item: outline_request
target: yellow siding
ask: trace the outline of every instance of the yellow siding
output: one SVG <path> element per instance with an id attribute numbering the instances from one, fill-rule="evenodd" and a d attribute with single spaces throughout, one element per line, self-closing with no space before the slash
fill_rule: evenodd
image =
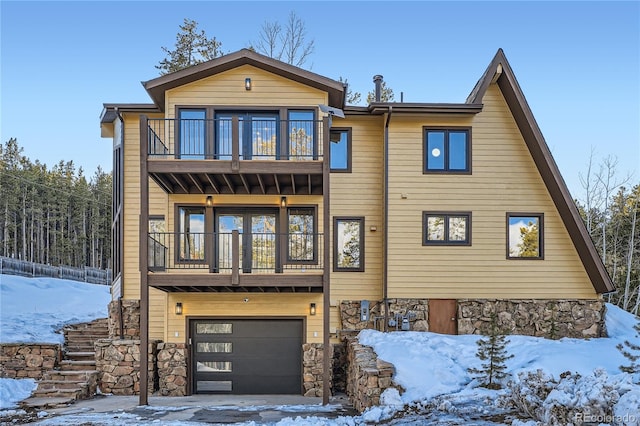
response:
<path id="1" fill-rule="evenodd" d="M 140 299 L 139 249 L 140 175 L 139 161 L 140 155 L 139 114 L 125 114 L 124 173 L 124 244 L 123 251 L 124 255 L 123 278 L 124 299 Z M 151 338 L 159 338 L 164 334 L 165 318 L 166 294 L 154 289 L 150 289 L 150 320 L 149 329 Z M 166 214 L 167 195 L 150 179 L 150 214 Z"/>
<path id="2" fill-rule="evenodd" d="M 194 105 L 204 106 L 213 105 L 232 107 L 248 106 L 255 107 L 288 107 L 292 106 L 309 107 L 315 107 L 319 104 L 327 104 L 328 98 L 325 92 L 287 79 L 249 65 L 244 65 L 171 90 L 166 91 L 166 113 L 169 118 L 175 117 L 175 106 Z M 252 91 L 245 90 L 244 82 L 247 77 L 252 78 Z"/>
<path id="3" fill-rule="evenodd" d="M 322 327 L 322 294 L 280 293 L 261 294 L 253 293 L 171 293 L 165 306 L 165 313 L 167 317 L 167 334 L 164 341 L 177 343 L 184 342 L 188 317 L 213 317 L 238 318 L 255 317 L 276 318 L 291 317 L 306 318 L 306 343 L 321 343 L 323 334 Z M 175 315 L 175 302 L 183 302 L 183 315 Z M 316 303 L 317 315 L 310 316 L 310 303 Z"/>
<path id="4" fill-rule="evenodd" d="M 432 116 L 419 119 L 393 116 L 390 127 L 389 234 L 389 297 L 454 298 L 592 298 L 597 297 L 567 232 L 504 100 L 496 85 L 492 85 L 484 96 L 484 110 L 473 118 L 444 118 Z M 423 141 L 422 126 L 472 126 L 472 175 L 422 175 Z M 506 260 L 506 212 L 544 213 L 544 260 Z M 472 247 L 422 247 L 422 211 L 472 211 Z"/>
<path id="5" fill-rule="evenodd" d="M 333 216 L 365 216 L 365 272 L 331 272 L 331 304 L 335 306 L 342 300 L 379 300 L 383 297 L 382 284 L 383 203 L 383 133 L 384 129 L 381 117 L 350 117 L 344 120 L 335 119 L 333 123 L 335 127 L 352 127 L 352 173 L 331 173 L 330 179 L 331 217 L 331 227 L 333 227 Z M 331 247 L 331 257 L 333 257 L 333 244 Z M 329 266 L 333 271 L 333 262 Z M 375 231 L 370 230 L 375 227 Z"/>

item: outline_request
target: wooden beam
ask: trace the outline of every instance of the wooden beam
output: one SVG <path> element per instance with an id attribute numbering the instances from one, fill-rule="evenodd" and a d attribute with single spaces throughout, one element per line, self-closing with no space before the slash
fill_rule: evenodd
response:
<path id="1" fill-rule="evenodd" d="M 279 186 L 278 176 L 277 174 L 273 174 L 274 181 L 275 187 L 276 185 L 277 194 L 281 194 L 280 185 Z"/>
<path id="2" fill-rule="evenodd" d="M 307 176 L 308 188 L 308 194 L 311 195 L 312 193 L 312 182 L 311 175 L 308 174 Z"/>
<path id="3" fill-rule="evenodd" d="M 182 189 L 187 195 L 189 193 L 189 189 L 184 185 L 180 178 L 178 178 L 178 175 L 171 173 L 170 175 Z"/>
<path id="4" fill-rule="evenodd" d="M 233 195 L 234 194 L 236 193 L 235 190 L 234 186 L 232 185 L 226 174 L 222 174 L 223 180 L 226 182 L 227 186 Z"/>
<path id="5" fill-rule="evenodd" d="M 266 174 L 270 173 L 283 174 L 303 174 L 322 175 L 322 161 L 289 161 L 267 160 L 240 160 L 238 170 L 232 170 L 232 161 L 228 160 L 192 160 L 173 159 L 169 160 L 155 160 L 149 162 L 149 173 L 172 173 L 181 174 L 187 171 L 191 173 L 230 174 L 235 173 L 254 174 L 259 173 Z"/>
<path id="6" fill-rule="evenodd" d="M 251 194 L 251 191 L 249 186 L 243 174 L 239 174 L 241 180 L 244 187 L 247 192 L 247 194 Z"/>
<path id="7" fill-rule="evenodd" d="M 265 289 L 273 289 L 292 288 L 303 289 L 306 293 L 310 288 L 314 292 L 318 292 L 322 291 L 323 282 L 322 284 L 323 275 L 315 273 L 306 272 L 297 274 L 239 274 L 239 279 L 238 286 L 242 286 L 248 288 L 255 288 L 262 287 Z M 160 288 L 168 288 L 175 287 L 184 289 L 187 291 L 192 288 L 200 288 L 204 290 L 210 287 L 220 290 L 227 288 L 232 289 L 232 278 L 231 274 L 217 274 L 187 273 L 183 274 L 177 273 L 155 273 L 149 275 L 148 279 L 149 287 Z"/>
<path id="8" fill-rule="evenodd" d="M 214 191 L 218 194 L 220 194 L 220 192 L 217 186 L 213 181 L 208 173 L 205 173 L 206 178 Z"/>
<path id="9" fill-rule="evenodd" d="M 293 195 L 296 195 L 296 191 L 295 178 L 294 174 L 290 174 L 291 179 L 292 191 Z"/>
<path id="10" fill-rule="evenodd" d="M 164 176 L 161 174 L 153 174 L 154 175 L 151 175 L 152 179 L 162 188 L 164 192 L 169 193 L 173 193 L 174 191 L 173 185 L 172 185 L 164 180 Z"/>
<path id="11" fill-rule="evenodd" d="M 261 190 L 263 194 L 266 194 L 265 187 L 260 174 L 256 174 L 257 179 L 260 186 Z"/>
<path id="12" fill-rule="evenodd" d="M 193 177 L 195 176 L 191 173 L 190 173 L 187 175 L 189 178 L 193 183 L 195 187 L 199 190 L 201 194 L 204 194 L 205 192 L 203 187 L 199 181 Z"/>

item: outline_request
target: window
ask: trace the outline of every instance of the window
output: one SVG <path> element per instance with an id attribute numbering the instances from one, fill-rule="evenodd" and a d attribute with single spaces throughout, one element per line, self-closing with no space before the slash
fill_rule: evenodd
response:
<path id="1" fill-rule="evenodd" d="M 364 217 L 335 217 L 334 222 L 333 241 L 334 239 L 333 268 L 334 272 L 343 271 L 351 271 L 360 272 L 364 271 Z"/>
<path id="2" fill-rule="evenodd" d="M 179 141 L 178 156 L 183 159 L 205 159 L 206 135 L 206 109 L 179 109 Z"/>
<path id="3" fill-rule="evenodd" d="M 151 215 L 149 218 L 149 222 L 148 257 L 148 266 L 151 271 L 165 271 L 166 263 L 168 236 L 165 232 L 165 219 L 163 215 Z"/>
<path id="4" fill-rule="evenodd" d="M 507 259 L 543 259 L 544 250 L 543 241 L 543 214 L 535 214 L 507 213 Z"/>
<path id="5" fill-rule="evenodd" d="M 288 221 L 287 262 L 294 262 L 298 263 L 302 262 L 309 263 L 313 263 L 317 262 L 317 238 L 315 229 L 315 208 L 311 207 L 305 207 L 303 208 L 289 208 L 287 213 Z"/>
<path id="6" fill-rule="evenodd" d="M 471 157 L 470 153 L 471 151 L 470 140 L 471 132 L 470 128 L 462 128 L 456 129 L 424 128 L 424 173 L 471 173 L 471 168 L 470 163 Z"/>
<path id="7" fill-rule="evenodd" d="M 343 129 L 339 128 L 332 128 L 330 134 L 330 166 L 331 172 L 351 172 L 351 129 L 347 128 Z"/>
<path id="8" fill-rule="evenodd" d="M 311 110 L 288 110 L 289 152 L 289 159 L 302 160 L 311 160 L 316 159 L 318 155 L 317 148 L 314 138 L 314 128 L 315 124 L 314 117 L 314 112 Z"/>
<path id="9" fill-rule="evenodd" d="M 423 245 L 471 245 L 471 212 L 466 212 L 462 213 L 458 212 L 447 213 L 439 212 L 423 212 Z"/>
<path id="10" fill-rule="evenodd" d="M 180 261 L 204 261 L 205 257 L 205 211 L 204 207 L 179 207 L 179 248 L 178 252 Z"/>

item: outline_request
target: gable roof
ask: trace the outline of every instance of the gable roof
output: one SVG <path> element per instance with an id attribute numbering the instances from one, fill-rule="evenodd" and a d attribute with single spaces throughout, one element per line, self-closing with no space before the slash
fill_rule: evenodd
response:
<path id="1" fill-rule="evenodd" d="M 594 288 L 599 293 L 611 292 L 615 290 L 613 283 L 590 237 L 581 217 L 540 130 L 529 106 L 502 49 L 499 49 L 486 70 L 468 97 L 465 103 L 476 104 L 481 102 L 490 84 L 497 83 L 522 135 L 545 184 L 569 234 Z"/>
<path id="2" fill-rule="evenodd" d="M 345 100 L 345 89 L 343 83 L 328 78 L 255 52 L 248 49 L 242 49 L 237 51 L 188 68 L 165 75 L 142 83 L 155 104 L 163 111 L 165 106 L 165 91 L 177 87 L 235 68 L 247 64 L 320 90 L 327 92 L 330 106 L 343 109 Z"/>

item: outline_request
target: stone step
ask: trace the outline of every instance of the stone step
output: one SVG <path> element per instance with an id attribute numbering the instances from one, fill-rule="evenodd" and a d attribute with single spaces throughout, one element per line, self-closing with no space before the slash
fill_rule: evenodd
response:
<path id="1" fill-rule="evenodd" d="M 64 359 L 72 361 L 95 361 L 95 351 L 68 351 L 64 353 Z"/>
<path id="2" fill-rule="evenodd" d="M 45 380 L 58 380 L 83 382 L 86 381 L 97 380 L 98 372 L 95 370 L 51 370 L 45 373 Z"/>
<path id="3" fill-rule="evenodd" d="M 55 408 L 66 407 L 74 403 L 75 399 L 68 397 L 34 397 L 32 396 L 20 402 L 20 407 L 26 410 L 30 409 L 34 410 L 38 410 L 51 408 Z"/>
<path id="4" fill-rule="evenodd" d="M 70 398 L 75 401 L 75 400 L 82 399 L 81 396 L 88 391 L 80 387 L 73 387 L 75 388 L 63 389 L 41 389 L 43 390 L 36 389 L 32 395 L 32 397 L 49 398 L 55 398 L 59 397 Z"/>
<path id="5" fill-rule="evenodd" d="M 81 382 L 68 380 L 41 380 L 38 382 L 38 386 L 35 392 L 42 391 L 60 389 L 89 389 L 89 384 L 86 380 Z"/>
<path id="6" fill-rule="evenodd" d="M 94 360 L 82 360 L 78 361 L 72 360 L 64 360 L 60 362 L 60 371 L 76 371 L 81 370 L 79 371 L 90 370 L 95 370 L 96 363 L 94 358 Z"/>

